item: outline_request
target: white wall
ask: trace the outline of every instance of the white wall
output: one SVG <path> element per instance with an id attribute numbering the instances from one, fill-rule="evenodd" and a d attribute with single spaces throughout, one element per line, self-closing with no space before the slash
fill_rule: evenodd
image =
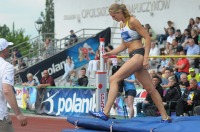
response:
<path id="1" fill-rule="evenodd" d="M 115 2 L 116 0 L 59 0 L 55 0 L 55 27 L 56 37 L 59 38 L 66 37 L 64 36 L 69 35 L 69 30 L 73 29 L 76 31 L 85 28 L 90 28 L 103 29 L 109 27 L 113 27 L 114 23 L 112 19 L 108 14 L 108 8 L 111 4 Z M 156 32 L 157 33 L 164 33 L 163 28 L 167 26 L 167 21 L 170 20 L 174 22 L 174 26 L 182 31 L 186 28 L 191 17 L 196 18 L 194 17 L 200 16 L 200 0 L 117 0 L 119 3 L 123 1 L 132 12 L 140 21 L 143 24 L 149 23 Z M 86 16 L 86 12 L 90 12 L 88 13 L 92 15 L 92 11 L 95 11 L 96 17 L 88 15 Z M 99 16 L 98 12 L 100 11 L 104 12 Z M 74 17 L 70 19 L 69 17 Z"/>

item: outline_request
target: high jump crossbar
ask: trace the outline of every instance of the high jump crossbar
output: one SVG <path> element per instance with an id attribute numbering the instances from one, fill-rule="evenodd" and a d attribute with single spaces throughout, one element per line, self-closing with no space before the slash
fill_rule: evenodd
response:
<path id="1" fill-rule="evenodd" d="M 149 56 L 149 58 L 200 58 L 200 55 L 161 55 L 159 56 Z M 126 55 L 122 56 L 121 56 L 112 55 L 107 58 L 128 58 L 130 57 Z"/>

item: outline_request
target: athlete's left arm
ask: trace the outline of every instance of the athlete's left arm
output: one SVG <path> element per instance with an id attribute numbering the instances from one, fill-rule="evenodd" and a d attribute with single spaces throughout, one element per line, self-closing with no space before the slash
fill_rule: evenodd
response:
<path id="1" fill-rule="evenodd" d="M 144 28 L 145 27 L 142 27 L 141 23 L 135 18 L 131 17 L 129 25 L 132 27 L 130 28 L 134 28 L 145 40 L 145 53 L 144 57 L 147 58 L 148 58 L 149 54 L 150 48 L 151 39 L 148 33 Z"/>

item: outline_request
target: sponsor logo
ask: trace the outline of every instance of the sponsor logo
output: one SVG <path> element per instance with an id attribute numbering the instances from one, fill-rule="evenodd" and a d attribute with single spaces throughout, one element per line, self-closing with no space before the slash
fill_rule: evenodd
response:
<path id="1" fill-rule="evenodd" d="M 59 114 L 63 112 L 67 113 L 69 112 L 82 113 L 88 113 L 90 109 L 91 110 L 94 110 L 96 106 L 95 99 L 95 94 L 90 98 L 83 98 L 77 97 L 77 95 L 75 92 L 72 97 L 70 97 L 66 96 L 69 98 L 60 97 L 56 98 L 55 96 L 59 93 L 59 91 L 57 92 L 51 96 L 50 97 L 48 92 L 47 94 L 48 98 L 44 101 L 41 103 L 48 102 L 50 103 L 50 109 L 48 113 L 49 114 L 53 113 L 51 112 L 56 112 L 56 115 L 61 115 Z M 58 108 L 57 109 L 56 111 L 52 111 L 56 109 L 54 108 Z"/>
<path id="2" fill-rule="evenodd" d="M 51 96 L 50 95 L 48 91 L 47 96 L 48 98 L 41 103 L 49 102 L 50 104 L 50 109 L 48 113 L 49 114 L 53 112 L 54 104 L 54 100 L 53 99 L 59 92 L 60 91 L 57 92 Z"/>
<path id="3" fill-rule="evenodd" d="M 104 108 L 105 104 L 105 95 L 106 94 L 102 93 L 101 92 L 100 97 L 101 108 Z"/>
<path id="4" fill-rule="evenodd" d="M 64 67 L 65 61 L 63 61 L 61 62 L 56 64 L 52 63 L 51 67 L 50 67 L 47 69 L 49 74 L 50 75 L 54 74 L 58 72 L 63 69 L 64 69 Z M 42 76 L 42 71 L 41 74 Z"/>

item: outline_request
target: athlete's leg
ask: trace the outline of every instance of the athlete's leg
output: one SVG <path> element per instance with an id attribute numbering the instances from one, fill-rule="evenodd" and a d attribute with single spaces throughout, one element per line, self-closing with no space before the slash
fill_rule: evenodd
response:
<path id="1" fill-rule="evenodd" d="M 149 74 L 146 69 L 141 68 L 141 69 L 135 72 L 135 75 L 136 77 L 143 86 L 151 96 L 151 97 L 153 101 L 157 107 L 159 111 L 162 116 L 163 120 L 164 119 L 168 118 L 168 116 L 163 105 L 161 97 L 158 92 L 155 88 L 155 87 L 152 82 L 152 80 Z"/>
<path id="2" fill-rule="evenodd" d="M 118 84 L 120 81 L 128 77 L 136 71 L 141 68 L 141 67 L 143 63 L 143 56 L 138 54 L 135 55 L 131 58 L 123 65 L 122 66 L 114 75 L 110 77 L 110 87 L 108 95 L 108 99 L 106 105 L 104 109 L 104 114 L 109 115 L 110 110 L 112 106 L 112 105 L 114 102 L 118 93 L 118 88 L 119 90 Z"/>

